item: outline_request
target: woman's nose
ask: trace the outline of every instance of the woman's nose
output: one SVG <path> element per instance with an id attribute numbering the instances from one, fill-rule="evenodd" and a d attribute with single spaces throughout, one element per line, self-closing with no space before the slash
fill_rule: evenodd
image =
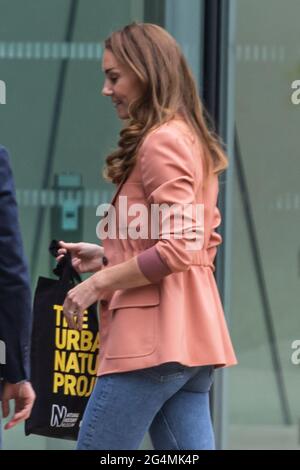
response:
<path id="1" fill-rule="evenodd" d="M 112 91 L 110 87 L 105 83 L 104 84 L 102 90 L 102 95 L 105 96 L 110 96 L 112 95 Z"/>

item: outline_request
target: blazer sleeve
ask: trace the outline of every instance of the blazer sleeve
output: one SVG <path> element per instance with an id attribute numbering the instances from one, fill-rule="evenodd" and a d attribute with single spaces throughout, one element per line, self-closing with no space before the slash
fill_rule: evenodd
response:
<path id="1" fill-rule="evenodd" d="M 1 367 L 1 376 L 6 380 L 13 383 L 29 378 L 29 346 L 31 326 L 31 299 L 29 278 L 27 266 L 24 257 L 21 238 L 13 178 L 7 151 L 0 145 L 0 339 L 5 345 L 5 359 Z"/>
<path id="2" fill-rule="evenodd" d="M 181 210 L 188 205 L 195 208 L 195 184 L 202 184 L 202 170 L 196 172 L 195 158 L 190 139 L 186 136 L 165 127 L 154 132 L 147 137 L 141 148 L 141 171 L 145 193 L 149 204 L 157 204 L 176 205 Z M 189 270 L 193 257 L 193 250 L 188 248 L 191 241 L 199 229 L 195 216 L 195 210 L 184 226 L 181 237 L 177 238 L 174 220 L 169 233 L 164 232 L 162 221 L 159 225 L 159 231 L 157 243 L 137 256 L 138 265 L 145 276 L 152 282 L 157 282 L 163 277 L 171 273 Z"/>

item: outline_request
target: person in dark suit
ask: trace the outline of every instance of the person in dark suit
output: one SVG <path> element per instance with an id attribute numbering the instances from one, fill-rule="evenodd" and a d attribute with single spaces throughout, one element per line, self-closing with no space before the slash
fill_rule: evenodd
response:
<path id="1" fill-rule="evenodd" d="M 0 145 L 0 338 L 1 344 L 0 366 L 2 414 L 4 418 L 9 416 L 10 409 L 9 404 L 10 400 L 14 400 L 14 415 L 5 426 L 5 429 L 9 429 L 29 417 L 35 398 L 35 394 L 29 380 L 29 346 L 31 326 L 31 299 L 28 270 L 24 257 L 19 224 L 13 177 L 6 149 Z M 1 444 L 1 427 L 0 429 L 0 446 Z"/>

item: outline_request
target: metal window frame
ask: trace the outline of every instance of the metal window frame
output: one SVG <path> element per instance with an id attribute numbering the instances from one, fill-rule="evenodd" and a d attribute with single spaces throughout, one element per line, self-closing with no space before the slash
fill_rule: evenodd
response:
<path id="1" fill-rule="evenodd" d="M 220 178 L 219 206 L 223 221 L 220 229 L 220 233 L 223 239 L 223 244 L 219 247 L 216 262 L 216 278 L 226 317 L 229 323 L 231 281 L 232 226 L 234 147 L 235 99 L 235 54 L 236 0 L 206 0 L 205 6 L 204 59 L 204 89 L 203 98 L 206 109 L 215 125 L 215 130 L 225 144 L 229 162 L 229 168 Z M 212 406 L 216 443 L 217 450 L 227 448 L 228 436 L 228 387 L 228 369 L 217 370 L 212 397 Z"/>

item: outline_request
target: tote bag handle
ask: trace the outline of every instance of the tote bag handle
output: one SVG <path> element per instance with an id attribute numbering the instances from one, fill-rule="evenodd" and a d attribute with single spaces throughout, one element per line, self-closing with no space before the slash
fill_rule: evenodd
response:
<path id="1" fill-rule="evenodd" d="M 61 280 L 62 287 L 70 288 L 76 285 L 76 283 L 81 283 L 82 281 L 81 277 L 73 267 L 72 264 L 71 254 L 67 251 L 63 258 L 59 261 L 53 271 L 54 274 L 59 277 L 60 282 Z M 49 246 L 49 250 L 52 256 L 57 257 L 58 255 L 59 244 L 57 240 L 52 240 Z"/>

